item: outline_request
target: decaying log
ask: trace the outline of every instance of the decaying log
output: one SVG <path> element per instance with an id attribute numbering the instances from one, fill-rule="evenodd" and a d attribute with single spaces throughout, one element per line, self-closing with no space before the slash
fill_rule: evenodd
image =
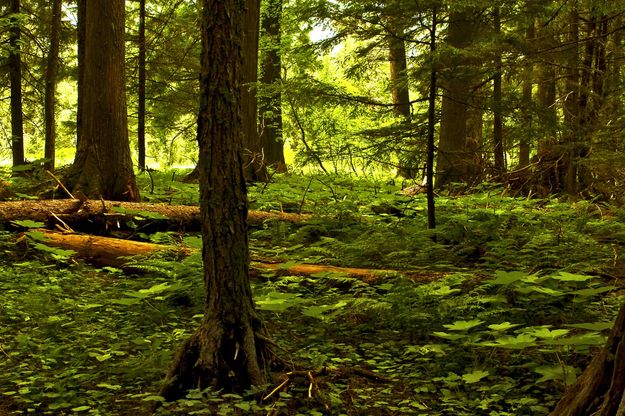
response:
<path id="1" fill-rule="evenodd" d="M 82 231 L 128 229 L 127 224 L 130 220 L 141 227 L 142 231 L 149 232 L 159 230 L 200 230 L 199 210 L 197 206 L 139 203 L 108 201 L 69 199 L 67 200 L 36 200 L 0 202 L 0 223 L 5 225 L 17 220 L 31 220 L 45 223 L 47 227 L 53 229 L 55 225 L 64 223 L 76 230 Z M 311 215 L 274 212 L 250 211 L 248 215 L 248 221 L 251 226 L 261 225 L 265 220 L 272 219 L 288 222 L 299 222 L 309 219 Z M 137 218 L 144 219 L 139 222 Z"/>
<path id="2" fill-rule="evenodd" d="M 166 245 L 134 241 L 108 237 L 57 232 L 43 229 L 39 229 L 35 231 L 42 236 L 46 245 L 63 249 L 76 251 L 76 257 L 98 266 L 108 266 L 123 268 L 127 262 L 126 257 L 134 256 L 147 255 L 161 251 L 170 251 L 179 256 L 186 256 L 193 253 L 193 249 L 182 246 Z M 252 268 L 261 271 L 270 271 L 278 274 L 301 275 L 307 276 L 320 273 L 340 273 L 347 276 L 359 278 L 368 283 L 379 281 L 390 275 L 404 275 L 418 281 L 437 279 L 444 273 L 420 273 L 412 271 L 402 271 L 336 267 L 327 265 L 271 263 L 263 259 L 253 259 Z"/>

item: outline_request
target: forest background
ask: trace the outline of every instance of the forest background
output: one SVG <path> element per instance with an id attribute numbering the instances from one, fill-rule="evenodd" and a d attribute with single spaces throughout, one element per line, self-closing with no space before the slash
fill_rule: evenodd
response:
<path id="1" fill-rule="evenodd" d="M 299 413 L 304 414 L 577 414 L 594 410 L 613 415 L 622 395 L 619 346 L 625 326 L 624 310 L 612 325 L 619 306 L 623 217 L 623 39 L 625 5 L 620 1 L 427 1 L 351 2 L 267 0 L 241 8 L 243 157 L 252 210 L 274 211 L 273 216 L 250 217 L 256 306 L 282 347 L 315 370 L 289 373 L 266 392 L 197 389 L 172 404 L 156 385 L 174 350 L 201 316 L 198 241 L 154 212 L 116 207 L 100 233 L 189 248 L 177 254 L 188 258 L 174 263 L 168 254 L 124 263 L 100 263 L 98 270 L 75 260 L 96 257 L 55 247 L 41 220 L 1 215 L 8 231 L 1 237 L 7 262 L 2 269 L 5 311 L 0 351 L 6 359 L 0 412 L 131 414 L 161 402 L 161 414 Z M 198 73 L 205 77 L 199 32 L 207 18 L 200 4 L 188 1 L 90 1 L 91 12 L 80 18 L 86 2 L 11 0 L 0 5 L 3 90 L 0 111 L 3 157 L 9 164 L 2 187 L 4 200 L 60 196 L 65 182 L 85 208 L 99 198 L 197 204 L 197 187 L 179 181 L 196 182 L 199 169 L 177 170 L 197 164 L 196 125 L 202 116 Z M 93 163 L 114 152 L 107 169 L 123 179 L 110 181 Z M 606 346 L 588 366 L 590 353 Z M 553 409 L 566 386 L 570 393 Z M 268 342 L 262 329 L 255 342 Z M 107 141 L 91 141 L 102 131 Z"/>

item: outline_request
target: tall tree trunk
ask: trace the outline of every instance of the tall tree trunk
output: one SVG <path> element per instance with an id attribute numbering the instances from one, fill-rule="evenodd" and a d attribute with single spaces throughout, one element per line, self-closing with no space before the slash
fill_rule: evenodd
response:
<path id="1" fill-rule="evenodd" d="M 139 0 L 139 24 L 138 45 L 139 49 L 138 64 L 138 128 L 137 132 L 138 152 L 138 165 L 141 171 L 146 170 L 146 148 L 145 129 L 146 109 L 145 105 L 146 93 L 146 47 L 145 30 L 146 8 L 146 4 L 145 0 Z"/>
<path id="2" fill-rule="evenodd" d="M 258 80 L 258 57 L 260 10 L 260 0 L 246 0 L 244 12 L 243 41 L 243 64 L 242 68 L 243 78 L 243 87 L 241 91 L 241 116 L 243 125 L 244 145 L 245 176 L 248 181 L 264 180 L 268 177 L 258 131 L 256 84 Z"/>
<path id="3" fill-rule="evenodd" d="M 411 111 L 408 84 L 407 81 L 407 64 L 405 44 L 404 40 L 399 36 L 402 36 L 401 30 L 388 36 L 389 57 L 390 69 L 390 77 L 393 108 L 395 114 L 401 117 L 406 121 L 410 121 L 411 117 Z"/>
<path id="4" fill-rule="evenodd" d="M 547 52 L 541 58 L 537 73 L 538 78 L 537 99 L 540 115 L 541 126 L 544 136 L 538 140 L 538 154 L 545 154 L 552 151 L 556 141 L 557 123 L 556 92 L 556 73 L 553 53 Z M 551 27 L 543 27 L 539 20 L 537 33 L 538 37 L 542 39 L 542 46 L 547 49 L 555 47 L 556 40 Z"/>
<path id="5" fill-rule="evenodd" d="M 580 65 L 579 58 L 579 16 L 576 9 L 571 12 L 567 40 L 570 45 L 563 52 L 566 65 L 565 82 L 565 90 L 563 106 L 565 128 L 564 141 L 565 150 L 568 154 L 567 158 L 568 162 L 566 171 L 564 188 L 567 193 L 571 194 L 575 194 L 577 190 L 577 172 L 575 160 L 575 149 L 580 143 L 580 119 L 579 92 L 580 84 L 579 69 Z"/>
<path id="6" fill-rule="evenodd" d="M 80 139 L 82 135 L 84 104 L 84 84 L 85 62 L 85 50 L 86 28 L 86 8 L 87 0 L 77 0 L 77 99 L 76 122 L 76 147 L 78 148 L 80 143 Z"/>
<path id="7" fill-rule="evenodd" d="M 21 35 L 20 20 L 17 15 L 21 12 L 20 0 L 11 0 L 11 7 L 10 11 L 12 15 L 10 19 L 11 26 L 9 36 L 9 71 L 11 95 L 11 131 L 12 139 L 11 141 L 13 166 L 25 165 L 23 121 L 22 99 L 21 58 L 21 52 L 20 41 Z"/>
<path id="8" fill-rule="evenodd" d="M 263 44 L 260 81 L 264 88 L 264 92 L 259 98 L 259 114 L 261 135 L 260 139 L 263 153 L 266 164 L 274 167 L 280 172 L 287 171 L 284 156 L 284 143 L 282 135 L 283 122 L 282 117 L 282 98 L 281 75 L 282 66 L 281 49 L 282 0 L 267 0 L 261 20 L 262 26 Z"/>
<path id="9" fill-rule="evenodd" d="M 499 38 L 501 35 L 501 25 L 500 8 L 496 6 L 493 14 L 495 34 L 498 38 L 497 42 L 498 48 L 495 54 L 495 71 L 493 83 L 493 137 L 495 169 L 495 173 L 498 175 L 504 174 L 506 168 L 505 165 L 503 134 L 502 99 L 502 53 Z"/>
<path id="10" fill-rule="evenodd" d="M 69 176 L 69 182 L 74 189 L 78 189 L 87 195 L 105 199 L 134 201 L 139 199 L 139 193 L 135 181 L 128 137 L 124 66 L 125 53 L 124 36 L 125 5 L 124 0 L 89 0 L 86 10 L 86 30 L 84 64 L 84 86 L 82 131 L 73 166 Z"/>
<path id="11" fill-rule="evenodd" d="M 201 93 L 197 135 L 200 151 L 199 165 L 200 177 L 200 214 L 202 222 L 204 277 L 206 289 L 206 302 L 203 322 L 198 330 L 180 348 L 160 394 L 168 400 L 184 397 L 185 391 L 195 388 L 204 389 L 210 387 L 215 389 L 242 390 L 266 382 L 264 370 L 270 355 L 262 323 L 254 308 L 249 281 L 249 258 L 247 232 L 247 198 L 242 156 L 243 144 L 243 128 L 241 116 L 241 83 L 245 81 L 241 58 L 242 46 L 240 41 L 244 22 L 239 0 L 203 0 L 202 23 Z"/>
<path id="12" fill-rule="evenodd" d="M 435 64 L 435 55 L 437 47 L 436 39 L 438 22 L 437 8 L 435 5 L 432 10 L 432 25 L 430 31 L 430 51 L 431 55 L 430 84 L 430 88 L 428 100 L 428 148 L 426 178 L 427 184 L 428 229 L 436 229 L 436 223 L 434 185 L 434 169 L 435 141 L 436 107 L 437 79 L 437 68 Z"/>
<path id="13" fill-rule="evenodd" d="M 55 112 L 56 102 L 56 92 L 60 39 L 62 8 L 62 0 L 53 0 L 52 3 L 50 27 L 50 46 L 46 70 L 44 111 L 45 115 L 45 135 L 44 156 L 46 160 L 45 165 L 46 169 L 53 171 L 55 166 L 56 124 L 56 116 Z"/>
<path id="14" fill-rule="evenodd" d="M 533 88 L 534 66 L 533 62 L 529 58 L 525 62 L 525 67 L 523 71 L 522 92 L 522 117 L 525 125 L 525 129 L 521 134 L 519 142 L 519 169 L 528 166 L 530 162 L 530 139 L 533 123 L 533 96 L 532 92 Z M 535 42 L 535 26 L 532 22 L 526 29 L 526 42 L 530 44 Z"/>
<path id="15" fill-rule="evenodd" d="M 442 102 L 442 114 L 436 171 L 436 185 L 440 188 L 452 183 L 461 182 L 471 183 L 475 181 L 476 163 L 475 143 L 468 143 L 470 113 L 473 97 L 473 89 L 475 85 L 475 77 L 473 73 L 474 59 L 463 56 L 459 56 L 448 64 L 448 73 L 454 73 L 441 80 L 441 86 L 444 91 Z M 449 18 L 447 42 L 450 46 L 460 49 L 468 48 L 476 37 L 478 24 L 472 18 L 472 9 L 460 12 L 452 11 Z M 477 127 L 474 122 L 472 127 Z"/>

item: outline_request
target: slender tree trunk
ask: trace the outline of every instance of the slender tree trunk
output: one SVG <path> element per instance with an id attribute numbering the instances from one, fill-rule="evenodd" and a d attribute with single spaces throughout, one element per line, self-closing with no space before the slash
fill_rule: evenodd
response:
<path id="1" fill-rule="evenodd" d="M 266 166 L 257 127 L 258 115 L 257 107 L 256 84 L 258 80 L 258 59 L 260 8 L 260 0 L 246 0 L 244 12 L 243 43 L 243 65 L 242 69 L 243 77 L 243 87 L 241 91 L 241 116 L 243 124 L 245 173 L 248 181 L 266 180 L 267 176 Z"/>
<path id="2" fill-rule="evenodd" d="M 44 112 L 45 114 L 45 135 L 44 156 L 46 160 L 45 165 L 46 169 L 53 171 L 55 166 L 56 123 L 56 116 L 55 112 L 56 102 L 56 92 L 60 39 L 62 8 L 62 0 L 52 0 L 50 32 L 50 47 L 46 71 Z"/>
<path id="3" fill-rule="evenodd" d="M 78 149 L 82 134 L 84 103 L 84 84 L 85 62 L 85 50 L 86 28 L 86 5 L 87 0 L 77 0 L 77 75 L 77 101 L 76 124 L 76 146 Z"/>
<path id="4" fill-rule="evenodd" d="M 538 66 L 538 79 L 537 98 L 542 131 L 544 132 L 544 137 L 540 138 L 538 144 L 538 153 L 542 155 L 551 152 L 556 140 L 557 124 L 556 87 L 556 75 L 554 57 L 552 53 L 548 52 L 541 57 L 541 62 Z M 542 22 L 537 22 L 539 28 L 537 32 L 538 37 L 543 39 L 542 47 L 551 48 L 555 46 L 556 40 L 551 27 L 542 27 Z"/>
<path id="5" fill-rule="evenodd" d="M 265 382 L 265 369 L 271 353 L 266 344 L 263 326 L 254 308 L 249 281 L 249 258 L 247 234 L 247 198 L 242 156 L 243 144 L 243 128 L 241 116 L 241 82 L 245 80 L 241 59 L 242 46 L 240 41 L 244 23 L 240 0 L 203 0 L 202 23 L 201 93 L 198 127 L 200 186 L 200 214 L 202 222 L 204 276 L 206 289 L 206 303 L 203 322 L 195 334 L 181 346 L 160 394 L 168 400 L 184 397 L 186 390 L 209 388 L 240 391 Z"/>
<path id="6" fill-rule="evenodd" d="M 86 12 L 86 32 L 84 62 L 84 87 L 82 128 L 74 163 L 68 179 L 71 186 L 92 197 L 105 199 L 134 201 L 139 199 L 139 193 L 135 181 L 128 138 L 124 67 L 125 51 L 124 37 L 125 5 L 124 0 L 89 0 Z"/>
<path id="7" fill-rule="evenodd" d="M 567 193 L 572 194 L 577 193 L 577 172 L 575 160 L 575 149 L 580 143 L 580 117 L 579 94 L 580 81 L 579 72 L 579 17 L 577 10 L 571 11 L 567 41 L 570 45 L 564 52 L 565 56 L 563 61 L 566 63 L 565 86 L 565 90 L 563 107 L 565 127 L 565 150 L 568 154 L 568 161 L 564 187 Z"/>
<path id="8" fill-rule="evenodd" d="M 139 49 L 138 64 L 138 128 L 137 132 L 138 150 L 138 164 L 141 171 L 146 170 L 146 144 L 145 131 L 146 109 L 145 105 L 146 93 L 146 47 L 145 30 L 146 8 L 145 0 L 139 0 L 139 26 L 138 45 Z"/>
<path id="9" fill-rule="evenodd" d="M 438 23 L 437 8 L 433 6 L 432 13 L 432 25 L 430 31 L 430 50 L 432 58 L 430 77 L 430 87 L 428 105 L 428 144 L 427 167 L 426 175 L 427 185 L 428 229 L 436 229 L 435 199 L 434 194 L 434 166 L 435 144 L 436 104 L 437 82 L 437 69 L 435 65 L 434 55 L 437 47 L 436 40 L 436 35 Z"/>
<path id="10" fill-rule="evenodd" d="M 17 16 L 21 11 L 20 0 L 11 0 L 11 7 L 10 11 L 12 15 L 10 19 L 11 25 L 9 35 L 9 73 L 11 89 L 11 129 L 12 139 L 11 141 L 13 166 L 25 165 L 23 121 L 22 99 L 21 58 L 21 49 L 20 45 L 21 31 L 19 19 Z"/>
<path id="11" fill-rule="evenodd" d="M 498 176 L 502 174 L 506 171 L 505 162 L 503 136 L 502 98 L 502 51 L 497 49 L 495 59 L 495 71 L 493 83 L 493 111 L 494 115 L 493 132 L 495 171 Z M 499 38 L 501 35 L 501 27 L 500 8 L 495 6 L 494 14 L 494 23 L 495 35 Z M 498 45 L 500 44 L 498 40 Z"/>
<path id="12" fill-rule="evenodd" d="M 264 87 L 264 92 L 259 98 L 259 114 L 261 135 L 260 139 L 263 153 L 266 164 L 274 167 L 280 172 L 287 171 L 284 156 L 284 143 L 282 135 L 282 98 L 281 75 L 282 66 L 281 49 L 282 0 L 268 0 L 263 10 L 262 23 L 263 45 L 260 82 Z"/>
<path id="13" fill-rule="evenodd" d="M 532 131 L 533 119 L 533 96 L 532 92 L 533 88 L 534 66 L 533 62 L 528 59 L 525 63 L 525 69 L 523 70 L 522 103 L 522 116 L 525 124 L 525 128 L 522 132 L 519 143 L 519 169 L 528 166 L 530 162 L 530 136 Z M 530 24 L 527 28 L 526 33 L 526 41 L 529 45 L 535 41 L 535 28 L 534 24 Z"/>

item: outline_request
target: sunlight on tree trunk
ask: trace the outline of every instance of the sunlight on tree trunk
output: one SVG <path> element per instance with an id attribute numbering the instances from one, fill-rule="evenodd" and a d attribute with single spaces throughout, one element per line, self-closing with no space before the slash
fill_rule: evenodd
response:
<path id="1" fill-rule="evenodd" d="M 17 166 L 25 164 L 22 96 L 22 79 L 21 48 L 20 44 L 21 34 L 20 22 L 17 16 L 21 10 L 20 0 L 12 0 L 10 12 L 13 16 L 10 19 L 9 48 L 9 56 L 8 60 L 11 95 L 11 142 L 13 166 Z"/>
<path id="2" fill-rule="evenodd" d="M 45 111 L 45 133 L 44 156 L 46 160 L 45 165 L 46 169 L 53 171 L 55 166 L 56 125 L 56 90 L 59 54 L 62 6 L 62 0 L 54 0 L 52 3 L 50 30 L 50 47 L 46 71 L 44 113 Z"/>

